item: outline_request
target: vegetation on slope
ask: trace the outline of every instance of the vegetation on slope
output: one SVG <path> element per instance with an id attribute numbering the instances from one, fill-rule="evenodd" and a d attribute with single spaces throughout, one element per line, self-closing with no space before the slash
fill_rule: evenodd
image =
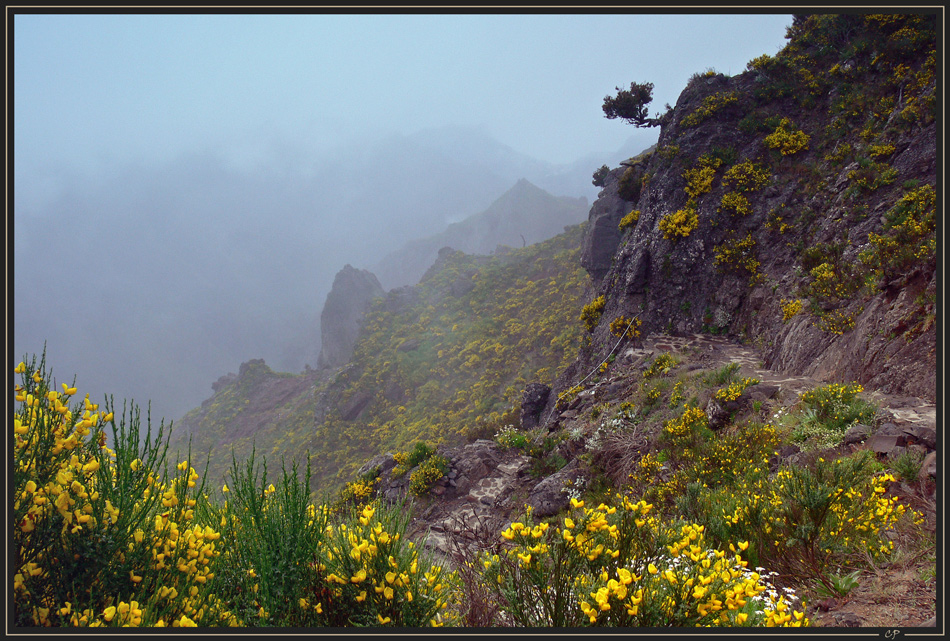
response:
<path id="1" fill-rule="evenodd" d="M 254 361 L 212 399 L 192 439 L 237 445 L 222 488 L 186 460 L 168 460 L 164 432 L 141 434 L 138 413 L 116 417 L 112 407 L 73 401 L 75 387 L 57 389 L 40 362 L 16 367 L 13 479 L 14 621 L 17 625 L 255 625 L 302 626 L 467 624 L 473 603 L 459 603 L 458 594 L 483 594 L 482 605 L 496 607 L 495 625 L 806 625 L 804 607 L 773 586 L 796 586 L 816 595 L 844 596 L 865 567 L 936 548 L 917 529 L 921 518 L 894 493 L 895 481 L 913 482 L 918 465 L 908 459 L 883 462 L 840 446 L 847 428 L 874 421 L 874 408 L 861 400 L 858 384 L 827 384 L 778 409 L 748 395 L 757 383 L 728 367 L 711 373 L 688 370 L 667 354 L 643 369 L 642 380 L 624 396 L 572 407 L 589 412 L 581 428 L 545 436 L 546 442 L 583 441 L 582 460 L 601 475 L 576 491 L 570 510 L 544 520 L 526 514 L 493 536 L 495 549 L 451 573 L 430 562 L 402 535 L 411 506 L 384 507 L 371 502 L 371 489 L 322 506 L 311 501 L 312 478 L 322 489 L 349 478 L 367 457 L 418 442 L 449 443 L 498 432 L 509 443 L 533 444 L 498 428 L 516 423 L 519 395 L 527 382 L 551 381 L 604 319 L 617 328 L 616 299 L 596 297 L 587 307 L 586 277 L 577 265 L 578 228 L 547 243 L 487 259 L 449 253 L 418 287 L 393 293 L 370 314 L 353 362 L 334 382 L 279 374 Z M 820 333 L 846 336 L 869 297 L 933 277 L 935 269 L 935 185 L 888 161 L 935 119 L 934 24 L 925 16 L 797 16 L 784 51 L 749 63 L 762 79 L 754 96 L 715 91 L 677 122 L 684 139 L 667 140 L 654 159 L 677 167 L 681 204 L 662 227 L 674 247 L 707 232 L 715 239 L 715 266 L 751 285 L 770 285 L 783 324 L 806 312 Z M 758 150 L 751 156 L 725 146 L 687 159 L 688 135 L 719 119 L 734 122 Z M 765 174 L 780 188 L 847 205 L 847 216 L 830 219 L 826 210 L 761 210 Z M 921 312 L 908 316 L 901 335 L 912 338 L 934 328 L 933 304 L 922 287 Z M 255 435 L 273 460 L 286 453 L 292 462 L 273 478 L 253 457 Z M 627 235 L 642 234 L 653 213 L 642 205 L 623 225 Z M 776 256 L 763 247 L 785 247 L 799 269 L 778 273 Z M 793 465 L 783 465 L 774 452 L 791 441 L 804 451 Z M 441 469 L 431 447 L 421 447 L 419 464 Z M 640 162 L 637 195 L 653 179 Z M 309 448 L 314 467 L 296 462 Z M 683 313 L 708 314 L 681 301 Z M 399 454 L 407 472 L 416 459 Z"/>
<path id="2" fill-rule="evenodd" d="M 173 454 L 180 458 L 193 458 L 207 465 L 207 479 L 218 489 L 230 467 L 232 455 L 240 461 L 246 460 L 254 450 L 272 460 L 286 459 L 301 462 L 307 449 L 320 400 L 319 391 L 325 387 L 327 379 L 312 369 L 298 375 L 273 371 L 261 360 L 252 360 L 242 365 L 238 375 L 215 385 L 215 394 L 200 406 L 186 415 L 172 433 L 170 443 Z"/>
<path id="3" fill-rule="evenodd" d="M 223 493 L 215 498 L 191 463 L 168 458 L 167 434 L 143 423 L 136 407 L 118 416 L 88 399 L 72 401 L 78 390 L 65 384 L 60 393 L 41 360 L 17 365 L 20 380 L 15 386 L 12 541 L 14 553 L 13 622 L 15 626 L 128 627 L 213 627 L 474 626 L 473 612 L 493 610 L 492 625 L 579 627 L 808 626 L 804 602 L 786 587 L 790 580 L 819 580 L 829 594 L 844 595 L 854 584 L 854 574 L 841 574 L 848 564 L 892 556 L 896 528 L 914 513 L 885 493 L 894 477 L 863 455 L 783 469 L 770 481 L 767 456 L 781 427 L 740 418 L 724 437 L 712 435 L 691 397 L 704 391 L 719 399 L 737 400 L 753 382 L 736 378 L 731 368 L 691 378 L 670 357 L 647 371 L 650 391 L 669 377 L 669 395 L 637 394 L 618 410 L 601 413 L 610 429 L 657 420 L 684 398 L 690 399 L 666 421 L 657 440 L 659 455 L 641 458 L 626 490 L 573 499 L 567 512 L 539 521 L 529 513 L 495 534 L 492 547 L 452 570 L 437 564 L 404 535 L 413 507 L 354 498 L 334 505 L 312 502 L 309 466 L 285 465 L 270 483 L 266 460 L 233 461 Z M 802 396 L 802 414 L 813 409 L 833 431 L 842 409 L 865 410 L 854 402 L 855 388 L 832 385 Z M 114 448 L 106 446 L 105 430 L 111 430 Z"/>
<path id="4" fill-rule="evenodd" d="M 717 330 L 755 341 L 771 364 L 801 372 L 820 362 L 824 371 L 884 387 L 886 372 L 901 392 L 933 398 L 934 376 L 906 371 L 926 357 L 933 363 L 936 280 L 936 26 L 934 13 L 899 14 L 820 14 L 795 16 L 787 46 L 774 56 L 764 55 L 749 62 L 747 72 L 731 78 L 713 71 L 695 75 L 672 110 L 655 122 L 663 127 L 655 153 L 619 171 L 616 196 L 625 201 L 604 214 L 620 232 L 614 261 L 595 264 L 608 315 L 640 313 L 646 332 Z M 611 340 L 605 327 L 594 334 L 595 353 Z"/>
<path id="5" fill-rule="evenodd" d="M 325 479 L 348 480 L 367 458 L 383 452 L 404 450 L 419 440 L 435 444 L 457 442 L 493 432 L 499 425 L 516 421 L 524 386 L 532 382 L 552 383 L 554 376 L 575 358 L 581 334 L 578 317 L 589 282 L 577 259 L 583 226 L 576 226 L 551 240 L 491 257 L 477 257 L 456 252 L 445 254 L 422 282 L 411 290 L 396 290 L 367 313 L 351 365 L 338 376 L 339 399 L 323 423 L 317 426 L 312 444 L 317 468 L 327 469 Z"/>
<path id="6" fill-rule="evenodd" d="M 408 627 L 464 625 L 465 605 L 459 597 L 463 575 L 436 565 L 403 536 L 411 510 L 372 503 L 351 504 L 337 509 L 311 502 L 309 469 L 283 466 L 277 481 L 269 484 L 266 463 L 233 461 L 223 500 L 210 499 L 200 474 L 185 460 L 175 464 L 167 458 L 167 435 L 142 424 L 137 408 L 117 419 L 108 406 L 103 413 L 90 399 L 69 403 L 78 390 L 65 386 L 60 394 L 42 362 L 17 365 L 20 381 L 14 388 L 18 403 L 14 419 L 13 624 L 18 627 L 344 627 Z M 618 525 L 607 523 L 617 511 L 603 506 L 579 516 L 576 533 L 532 546 L 514 566 L 496 555 L 484 559 L 485 580 L 523 591 L 525 575 L 548 584 L 546 568 L 537 562 L 548 549 L 559 549 L 576 570 L 552 583 L 555 591 L 577 592 L 554 612 L 525 614 L 537 604 L 515 601 L 506 622 L 531 625 L 643 624 L 648 625 L 800 625 L 808 622 L 746 565 L 739 554 L 718 556 L 708 570 L 701 562 L 688 569 L 709 592 L 709 597 L 670 589 L 672 569 L 660 573 L 648 559 L 658 558 L 667 543 L 685 549 L 701 530 L 666 528 L 648 517 L 648 505 L 625 505 L 618 517 L 624 538 L 614 541 Z M 555 528 L 515 523 L 500 536 L 526 546 Z M 632 599 L 609 620 L 597 621 L 601 603 L 628 596 Z M 600 578 L 607 570 L 592 572 L 601 551 L 617 567 L 615 579 Z M 715 590 L 729 590 L 727 608 L 715 608 Z M 111 429 L 116 449 L 105 446 L 105 429 Z M 643 565 L 635 574 L 626 567 L 633 560 Z M 565 532 L 576 529 L 568 517 Z"/>

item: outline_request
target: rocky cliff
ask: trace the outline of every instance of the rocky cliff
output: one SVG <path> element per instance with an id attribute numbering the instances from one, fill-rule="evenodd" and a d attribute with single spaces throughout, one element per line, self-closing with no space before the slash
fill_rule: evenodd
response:
<path id="1" fill-rule="evenodd" d="M 363 317 L 373 300 L 386 294 L 376 276 L 371 272 L 346 265 L 336 276 L 321 313 L 321 350 L 318 360 L 318 368 L 330 368 L 342 366 L 350 360 L 358 337 Z"/>
<path id="2" fill-rule="evenodd" d="M 790 30 L 790 44 L 774 58 L 764 56 L 751 62 L 746 72 L 732 78 L 713 72 L 695 75 L 670 112 L 663 116 L 657 148 L 611 171 L 592 210 L 582 260 L 605 300 L 585 365 L 607 353 L 613 340 L 609 326 L 616 317 L 640 318 L 644 332 L 725 334 L 760 348 L 769 367 L 826 381 L 850 380 L 893 393 L 936 398 L 936 263 L 935 240 L 936 139 L 933 23 L 915 18 L 909 24 L 852 16 L 824 20 L 799 18 Z M 851 40 L 845 35 L 867 27 Z"/>

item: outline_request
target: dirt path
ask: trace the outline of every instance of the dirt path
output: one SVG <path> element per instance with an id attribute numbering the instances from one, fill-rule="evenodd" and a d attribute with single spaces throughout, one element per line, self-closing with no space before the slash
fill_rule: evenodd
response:
<path id="1" fill-rule="evenodd" d="M 500 452 L 492 441 L 483 441 L 483 447 L 490 447 L 497 457 L 464 492 L 448 492 L 433 501 L 413 524 L 411 533 L 426 541 L 426 549 L 451 566 L 452 547 L 461 543 L 467 547 L 490 546 L 506 523 L 505 518 L 540 481 L 527 473 L 531 460 L 514 452 Z M 920 552 L 865 573 L 858 586 L 846 598 L 824 601 L 821 608 L 812 607 L 809 615 L 813 625 L 821 627 L 859 627 L 900 628 L 933 626 L 936 598 L 935 557 L 924 544 Z M 789 376 L 765 368 L 761 356 L 753 349 L 716 336 L 697 334 L 680 337 L 661 335 L 646 337 L 640 346 L 625 349 L 623 355 L 628 362 L 646 362 L 664 352 L 680 356 L 687 366 L 717 369 L 729 363 L 739 363 L 741 375 L 757 378 L 762 384 L 776 387 L 775 401 L 786 407 L 796 402 L 801 393 L 826 383 L 810 377 Z M 936 406 L 923 399 L 886 395 L 869 389 L 863 396 L 894 416 L 895 422 L 913 424 L 936 429 Z M 633 369 L 600 384 L 605 387 L 618 380 L 629 379 Z M 911 495 L 933 513 L 927 502 L 934 502 L 932 497 Z"/>
<path id="2" fill-rule="evenodd" d="M 763 383 L 779 386 L 780 397 L 787 402 L 792 402 L 802 392 L 827 383 L 810 377 L 789 376 L 764 368 L 763 358 L 752 348 L 716 336 L 701 334 L 684 337 L 658 335 L 647 337 L 640 351 L 658 353 L 666 351 L 706 355 L 713 361 L 724 364 L 732 362 L 740 364 L 742 375 L 755 377 Z M 935 404 L 917 397 L 887 395 L 875 390 L 867 390 L 863 396 L 889 412 L 901 422 L 917 424 L 935 429 L 937 409 Z"/>

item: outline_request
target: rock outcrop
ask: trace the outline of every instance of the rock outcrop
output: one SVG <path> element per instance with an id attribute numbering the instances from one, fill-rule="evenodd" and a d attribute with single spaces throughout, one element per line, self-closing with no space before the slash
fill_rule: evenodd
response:
<path id="1" fill-rule="evenodd" d="M 862 135 L 874 144 L 843 128 L 834 97 L 811 98 L 811 103 L 767 89 L 772 77 L 754 69 L 733 77 L 713 73 L 694 78 L 663 125 L 655 151 L 633 159 L 606 174 L 602 192 L 591 208 L 581 261 L 606 303 L 584 366 L 591 366 L 616 340 L 608 326 L 620 316 L 641 318 L 643 331 L 686 335 L 697 332 L 727 335 L 759 346 L 769 367 L 826 381 L 851 380 L 891 393 L 936 399 L 936 267 L 933 249 L 920 249 L 914 259 L 899 259 L 878 249 L 880 238 L 896 237 L 906 202 L 934 192 L 936 184 L 936 122 L 927 118 L 897 125 L 898 117 L 871 119 Z M 775 135 L 788 135 L 788 126 L 800 133 L 800 149 L 776 151 Z M 932 226 L 933 204 L 921 213 Z M 570 372 L 556 392 L 574 384 Z M 868 81 L 881 82 L 869 71 Z"/>
<path id="2" fill-rule="evenodd" d="M 321 331 L 322 345 L 317 366 L 322 369 L 342 366 L 349 362 L 359 334 L 363 317 L 373 300 L 386 294 L 376 276 L 368 270 L 362 270 L 346 265 L 336 276 L 331 290 L 327 296 L 321 316 Z"/>

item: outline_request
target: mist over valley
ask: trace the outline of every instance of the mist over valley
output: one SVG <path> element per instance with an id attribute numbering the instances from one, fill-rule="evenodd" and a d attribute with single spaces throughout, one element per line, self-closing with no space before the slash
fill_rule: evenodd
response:
<path id="1" fill-rule="evenodd" d="M 15 231 L 14 357 L 46 351 L 57 376 L 76 381 L 94 397 L 105 394 L 151 406 L 153 419 L 175 420 L 209 395 L 212 381 L 250 359 L 262 358 L 276 371 L 297 372 L 316 364 L 320 348 L 320 312 L 335 274 L 346 264 L 377 270 L 384 257 L 419 239 L 435 236 L 483 211 L 521 180 L 528 180 L 538 192 L 592 203 L 597 191 L 590 179 L 593 168 L 629 157 L 628 149 L 650 145 L 650 134 L 634 136 L 620 149 L 564 166 L 526 157 L 475 128 L 445 127 L 343 147 L 294 163 L 239 166 L 217 152 L 182 155 L 167 164 L 131 164 L 95 177 L 49 178 L 46 198 L 31 197 L 29 187 L 40 179 L 33 175 L 20 180 Z M 31 283 L 65 286 L 56 295 Z M 567 220 L 553 222 L 547 235 L 559 234 Z M 586 218 L 586 207 L 574 211 L 576 223 Z M 300 149 L 287 158 L 307 158 L 307 151 Z M 380 274 L 387 287 L 413 283 L 388 281 Z M 543 238 L 525 229 L 532 242 Z M 521 245 L 518 231 L 512 244 Z"/>

